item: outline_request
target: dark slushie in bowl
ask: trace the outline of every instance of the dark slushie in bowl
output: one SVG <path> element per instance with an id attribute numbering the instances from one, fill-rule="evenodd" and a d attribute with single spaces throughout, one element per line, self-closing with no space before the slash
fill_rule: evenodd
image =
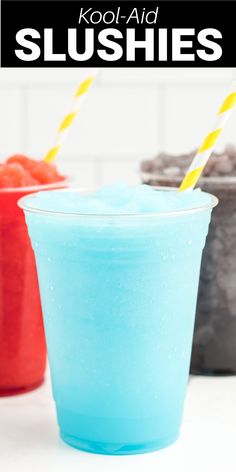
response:
<path id="1" fill-rule="evenodd" d="M 236 292 L 235 288 L 236 280 L 236 149 L 232 146 L 227 146 L 222 154 L 213 154 L 204 171 L 204 175 L 198 184 L 204 191 L 212 193 L 218 197 L 219 203 L 213 214 L 205 248 L 203 253 L 193 344 L 191 364 L 191 372 L 197 374 L 236 374 Z M 154 186 L 171 186 L 178 187 L 196 152 L 187 155 L 171 156 L 163 153 L 152 160 L 143 162 L 141 166 L 143 182 Z"/>

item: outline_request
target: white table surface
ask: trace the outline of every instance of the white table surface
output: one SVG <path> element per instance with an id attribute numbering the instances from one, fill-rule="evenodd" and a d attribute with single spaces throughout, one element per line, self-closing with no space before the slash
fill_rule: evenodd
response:
<path id="1" fill-rule="evenodd" d="M 183 424 L 180 438 L 174 445 L 160 451 L 143 455 L 129 456 L 108 456 L 89 454 L 69 447 L 59 439 L 53 402 L 51 393 L 49 377 L 43 386 L 35 391 L 27 394 L 5 398 L 0 398 L 0 472 L 7 472 L 75 472 L 180 472 L 236 472 L 236 376 L 234 377 L 215 378 L 192 377 L 189 384 Z"/>

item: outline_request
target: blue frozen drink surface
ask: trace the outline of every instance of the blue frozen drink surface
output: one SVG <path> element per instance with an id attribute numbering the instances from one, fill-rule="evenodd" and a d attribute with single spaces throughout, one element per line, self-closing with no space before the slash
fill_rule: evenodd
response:
<path id="1" fill-rule="evenodd" d="M 61 435 L 64 440 L 73 446 L 94 452 L 120 454 L 140 453 L 161 448 L 170 444 L 178 437 L 188 377 L 201 256 L 205 241 L 212 207 L 215 203 L 211 196 L 198 190 L 182 193 L 154 190 L 146 186 L 130 187 L 121 184 L 101 189 L 90 195 L 80 194 L 76 191 L 53 191 L 40 193 L 25 199 L 23 205 L 37 263 L 53 389 Z M 191 209 L 199 211 L 179 211 Z"/>
<path id="2" fill-rule="evenodd" d="M 53 211 L 78 213 L 87 214 L 122 214 L 136 214 L 166 212 L 171 211 L 189 209 L 211 204 L 211 196 L 203 192 L 199 189 L 192 191 L 178 193 L 177 191 L 157 191 L 153 188 L 147 185 L 129 186 L 122 183 L 104 187 L 92 193 L 76 193 L 72 190 L 68 190 L 60 192 L 42 192 L 38 194 L 37 199 L 32 199 L 30 206 L 40 209 Z"/>

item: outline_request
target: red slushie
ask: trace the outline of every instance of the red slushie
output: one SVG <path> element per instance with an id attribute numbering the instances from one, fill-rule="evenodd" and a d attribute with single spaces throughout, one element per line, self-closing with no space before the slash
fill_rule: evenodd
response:
<path id="1" fill-rule="evenodd" d="M 37 276 L 34 256 L 28 235 L 23 212 L 17 205 L 17 201 L 24 195 L 41 190 L 65 187 L 66 183 L 65 178 L 58 173 L 54 166 L 32 160 L 24 156 L 17 155 L 8 159 L 5 164 L 0 164 L 0 396 L 11 395 L 28 391 L 34 389 L 43 382 L 46 359 L 46 349 Z"/>

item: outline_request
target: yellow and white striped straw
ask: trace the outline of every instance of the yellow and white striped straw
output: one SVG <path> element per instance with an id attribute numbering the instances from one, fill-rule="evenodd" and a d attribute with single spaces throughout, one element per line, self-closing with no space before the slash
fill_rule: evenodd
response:
<path id="1" fill-rule="evenodd" d="M 86 72 L 85 77 L 79 84 L 75 93 L 72 107 L 70 111 L 64 118 L 61 122 L 59 128 L 58 128 L 54 145 L 48 151 L 43 160 L 47 163 L 52 163 L 55 159 L 59 153 L 67 135 L 72 125 L 80 110 L 80 107 L 93 83 L 97 74 L 97 70 L 94 69 L 92 72 Z"/>
<path id="2" fill-rule="evenodd" d="M 179 191 L 182 191 L 194 188 L 201 175 L 218 139 L 221 134 L 236 103 L 236 81 L 233 82 L 230 90 L 228 94 L 224 100 L 218 111 L 215 125 L 210 133 L 206 136 L 198 150 L 195 157 L 192 162 L 185 176 L 179 189 Z"/>

